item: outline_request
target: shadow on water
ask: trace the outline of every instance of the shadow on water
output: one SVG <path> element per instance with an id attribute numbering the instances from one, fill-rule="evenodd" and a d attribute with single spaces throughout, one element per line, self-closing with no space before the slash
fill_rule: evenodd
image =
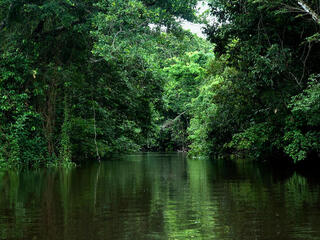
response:
<path id="1" fill-rule="evenodd" d="M 145 153 L 141 154 L 120 155 L 100 164 L 96 163 L 86 164 L 74 169 L 50 169 L 20 171 L 0 171 L 0 239 L 78 239 L 135 239 L 139 240 L 166 239 L 232 239 L 241 240 L 262 239 L 297 240 L 320 239 L 320 230 L 317 224 L 320 220 L 319 185 L 290 170 L 274 167 L 268 164 L 259 164 L 245 161 L 221 160 L 211 161 L 186 158 L 185 154 L 176 154 Z"/>
<path id="2" fill-rule="evenodd" d="M 229 157 L 225 157 L 221 159 L 213 159 L 211 160 L 215 170 L 219 171 L 220 178 L 227 179 L 231 178 L 240 179 L 249 178 L 258 181 L 262 181 L 267 184 L 268 183 L 283 182 L 292 177 L 296 170 L 293 164 L 287 162 L 281 163 L 272 161 L 268 161 L 260 162 L 244 159 L 234 158 Z"/>

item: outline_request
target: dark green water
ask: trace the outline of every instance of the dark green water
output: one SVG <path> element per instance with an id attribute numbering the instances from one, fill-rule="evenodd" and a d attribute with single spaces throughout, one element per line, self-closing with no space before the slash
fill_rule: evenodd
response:
<path id="1" fill-rule="evenodd" d="M 241 162 L 216 162 L 188 159 L 182 154 L 136 154 L 100 164 L 92 164 L 69 170 L 39 170 L 18 172 L 12 171 L 0 171 L 0 239 L 56 240 L 133 239 L 141 240 L 164 239 L 211 239 L 216 240 L 232 239 L 236 240 L 267 239 L 273 240 L 320 239 L 320 185 L 294 173 L 280 171 L 274 172 L 264 166 L 259 166 Z"/>

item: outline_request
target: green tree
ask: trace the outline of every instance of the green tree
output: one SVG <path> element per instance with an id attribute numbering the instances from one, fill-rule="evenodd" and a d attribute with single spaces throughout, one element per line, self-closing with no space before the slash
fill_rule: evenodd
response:
<path id="1" fill-rule="evenodd" d="M 208 124 L 204 125 L 204 132 L 209 146 L 214 146 L 209 153 L 213 154 L 222 150 L 248 154 L 255 158 L 264 158 L 268 156 L 286 156 L 292 158 L 296 161 L 304 159 L 313 151 L 317 151 L 315 145 L 311 147 L 307 146 L 314 142 L 317 135 L 317 129 L 312 134 L 312 141 L 304 128 L 308 128 L 304 121 L 294 121 L 296 112 L 290 103 L 308 94 L 308 78 L 313 74 L 317 74 L 319 69 L 316 63 L 319 49 L 317 33 L 319 28 L 319 23 L 315 20 L 317 13 L 311 9 L 317 9 L 315 1 L 237 1 L 211 0 L 210 6 L 212 13 L 218 20 L 211 26 L 207 26 L 206 31 L 211 41 L 216 44 L 215 50 L 219 60 L 214 62 L 209 71 L 214 76 L 223 76 L 222 80 L 218 87 L 208 91 L 213 91 L 210 102 L 217 109 L 208 116 Z M 202 135 L 193 135 L 193 149 L 197 149 Z M 291 130 L 297 124 L 301 124 L 298 130 Z M 203 86 L 210 86 L 210 81 Z M 308 8 L 303 7 L 303 2 Z M 191 131 L 196 132 L 196 127 Z M 198 103 L 199 107 L 203 103 Z"/>
<path id="2" fill-rule="evenodd" d="M 1 127 L 1 162 L 6 164 L 33 163 L 44 164 L 50 162 L 57 164 L 104 157 L 109 153 L 135 151 L 152 148 L 158 144 L 160 129 L 159 125 L 163 118 L 163 102 L 161 98 L 165 76 L 163 69 L 167 58 L 177 55 L 182 55 L 190 42 L 197 42 L 191 34 L 183 31 L 173 16 L 192 19 L 197 0 L 191 1 L 186 5 L 179 1 L 158 2 L 154 5 L 143 1 L 131 0 L 111 0 L 79 1 L 59 0 L 23 1 L 1 0 L 0 5 L 0 57 Z M 174 26 L 167 34 L 151 28 L 150 24 L 161 25 Z"/>

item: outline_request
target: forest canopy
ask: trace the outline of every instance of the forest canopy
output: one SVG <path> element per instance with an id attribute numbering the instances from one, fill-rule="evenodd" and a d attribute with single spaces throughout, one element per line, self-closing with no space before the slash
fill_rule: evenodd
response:
<path id="1" fill-rule="evenodd" d="M 215 156 L 229 154 L 245 155 L 256 160 L 271 158 L 290 159 L 296 162 L 318 156 L 320 149 L 320 89 L 319 78 L 320 70 L 317 62 L 319 58 L 319 2 L 314 0 L 280 1 L 208 0 L 208 8 L 214 21 L 207 24 L 204 30 L 208 37 L 208 41 L 200 38 L 180 26 L 179 19 L 199 22 L 197 7 L 200 1 L 192 0 L 79 0 L 36 0 L 28 1 L 0 0 L 0 165 L 55 165 L 86 161 L 99 161 L 113 153 L 144 151 L 188 151 L 191 156 Z"/>

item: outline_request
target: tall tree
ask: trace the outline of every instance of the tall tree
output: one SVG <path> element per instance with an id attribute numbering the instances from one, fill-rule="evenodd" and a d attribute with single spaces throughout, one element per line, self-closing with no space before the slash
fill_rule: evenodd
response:
<path id="1" fill-rule="evenodd" d="M 218 20 L 206 30 L 212 42 L 216 43 L 216 51 L 219 57 L 210 68 L 213 75 L 222 77 L 213 89 L 209 88 L 205 91 L 214 91 L 214 97 L 211 101 L 216 107 L 208 124 L 207 138 L 211 146 L 226 150 L 231 149 L 240 152 L 245 152 L 260 158 L 276 154 L 282 155 L 287 154 L 296 161 L 304 159 L 318 148 L 313 139 L 309 138 L 311 128 L 292 115 L 292 109 L 290 105 L 294 96 L 301 93 L 308 86 L 309 78 L 320 71 L 316 63 L 319 55 L 319 49 L 318 39 L 319 25 L 317 21 L 312 21 L 311 17 L 315 18 L 316 1 L 241 1 L 211 0 L 210 5 L 212 13 Z M 301 146 L 306 150 L 302 157 L 298 157 L 291 151 L 293 142 L 292 132 L 301 133 L 304 142 L 309 146 L 307 151 L 302 142 L 294 144 L 297 152 Z M 302 11 L 309 13 L 300 15 L 292 9 Z M 317 134 L 317 129 L 312 134 Z"/>

